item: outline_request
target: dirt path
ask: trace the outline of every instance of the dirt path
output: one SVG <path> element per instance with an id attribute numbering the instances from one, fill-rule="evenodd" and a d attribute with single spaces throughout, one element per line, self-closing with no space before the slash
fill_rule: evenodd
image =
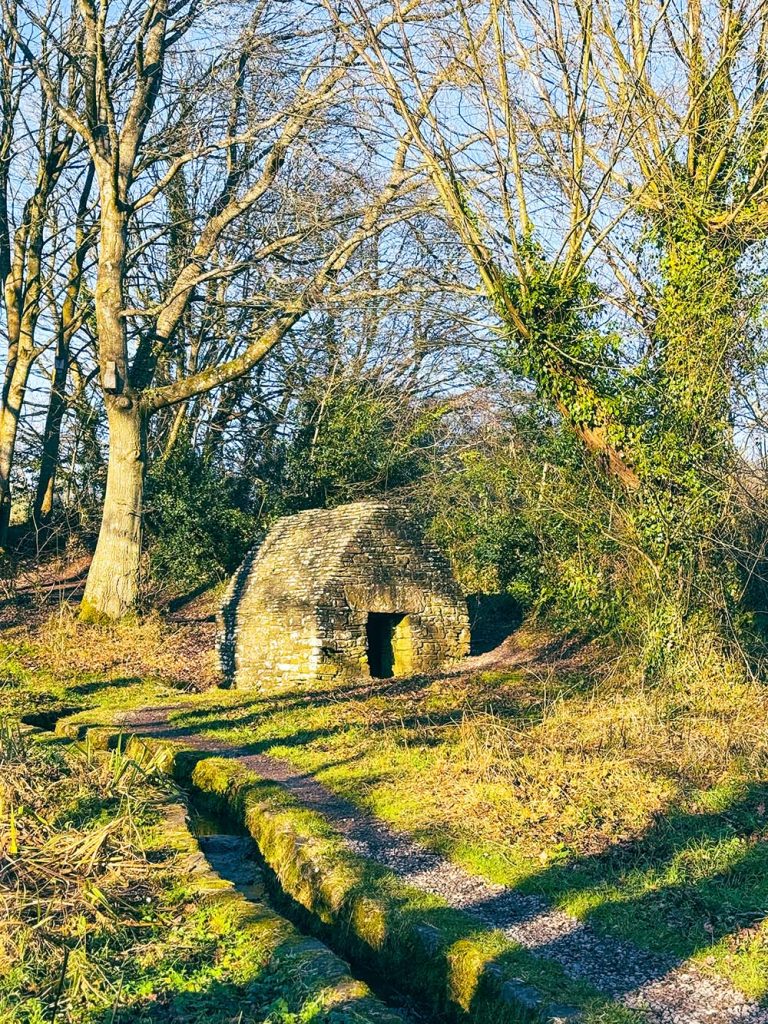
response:
<path id="1" fill-rule="evenodd" d="M 595 988 L 625 1006 L 646 1011 L 648 1024 L 768 1024 L 768 1010 L 750 1002 L 723 979 L 704 976 L 696 966 L 645 951 L 627 942 L 597 934 L 591 927 L 548 905 L 544 899 L 489 882 L 417 844 L 334 793 L 286 761 L 266 755 L 247 754 L 237 747 L 169 725 L 167 708 L 127 714 L 122 721 L 137 735 L 182 739 L 193 749 L 236 759 L 262 777 L 283 785 L 298 801 L 325 816 L 355 852 L 391 870 L 404 882 L 441 897 L 450 905 L 466 911 L 543 958 L 557 962 L 571 977 L 589 982 Z"/>

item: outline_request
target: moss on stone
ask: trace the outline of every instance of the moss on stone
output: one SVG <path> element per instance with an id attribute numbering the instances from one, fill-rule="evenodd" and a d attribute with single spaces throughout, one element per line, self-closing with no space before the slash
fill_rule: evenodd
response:
<path id="1" fill-rule="evenodd" d="M 312 509 L 277 521 L 258 549 L 251 552 L 234 576 L 221 609 L 219 647 L 222 670 L 237 688 L 283 690 L 298 682 L 314 683 L 368 676 L 408 675 L 436 670 L 442 662 L 462 657 L 469 652 L 469 622 L 466 603 L 445 559 L 408 512 L 381 500 L 367 500 L 327 509 Z"/>
<path id="2" fill-rule="evenodd" d="M 182 741 L 141 740 L 142 756 L 156 760 L 161 749 L 168 768 L 179 780 L 191 784 L 246 826 L 284 892 L 305 911 L 320 936 L 331 942 L 340 952 L 410 995 L 431 1011 L 458 1022 L 470 1021 L 474 1024 L 527 1024 L 531 1022 L 569 1020 L 592 1024 L 633 1024 L 643 1019 L 637 1014 L 611 1003 L 585 984 L 570 981 L 557 965 L 539 960 L 498 932 L 482 929 L 474 917 L 446 905 L 442 900 L 400 882 L 390 872 L 352 853 L 321 816 L 298 805 L 283 787 L 263 780 L 236 761 L 185 749 Z"/>

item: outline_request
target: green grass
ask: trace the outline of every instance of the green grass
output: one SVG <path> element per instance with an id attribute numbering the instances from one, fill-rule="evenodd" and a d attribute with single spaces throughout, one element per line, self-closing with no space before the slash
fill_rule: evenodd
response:
<path id="1" fill-rule="evenodd" d="M 0 641 L 0 717 L 59 716 L 63 711 L 99 707 L 118 709 L 184 700 L 190 689 L 177 672 L 186 655 L 182 646 L 184 635 L 180 628 L 168 628 L 156 617 L 140 622 L 127 622 L 109 627 L 85 626 L 78 622 L 72 610 L 64 607 L 34 628 L 17 627 L 4 632 Z M 202 657 L 197 674 L 204 680 L 211 677 L 211 657 Z"/>
<path id="2" fill-rule="evenodd" d="M 215 807 L 238 817 L 256 839 L 265 859 L 279 879 L 282 889 L 309 911 L 319 935 L 343 947 L 343 953 L 385 979 L 397 977 L 399 986 L 439 1012 L 446 1006 L 446 992 L 450 993 L 450 1004 L 471 1011 L 475 1020 L 487 1022 L 500 1020 L 495 987 L 496 971 L 505 979 L 534 987 L 545 1003 L 579 1007 L 583 1024 L 640 1024 L 644 1015 L 613 1004 L 588 984 L 568 978 L 558 966 L 534 956 L 496 931 L 478 927 L 475 919 L 446 905 L 444 899 L 403 884 L 390 872 L 353 854 L 323 816 L 297 803 L 284 787 L 261 779 L 235 761 L 183 751 L 175 755 L 175 774 L 214 801 Z M 423 928 L 431 930 L 441 951 L 426 954 L 417 937 Z M 149 741 L 149 751 L 163 748 L 164 740 Z"/>
<path id="3" fill-rule="evenodd" d="M 752 998 L 763 999 L 768 991 L 768 861 L 766 696 L 756 683 L 694 680 L 689 690 L 662 693 L 616 680 L 596 692 L 577 678 L 539 680 L 519 672 L 470 678 L 415 680 L 401 688 L 340 688 L 319 694 L 296 691 L 273 696 L 231 694 L 199 697 L 194 708 L 174 711 L 171 719 L 182 735 L 190 727 L 241 746 L 244 752 L 269 752 L 311 772 L 331 788 L 486 878 L 546 895 L 555 904 L 605 932 L 629 938 L 641 946 L 699 962 L 703 970 L 725 975 Z"/>
<path id="4" fill-rule="evenodd" d="M 79 1024 L 131 1024 L 138 1021 L 222 1024 L 350 1024 L 394 1018 L 373 1009 L 365 988 L 350 980 L 340 960 L 308 943 L 269 908 L 263 886 L 251 886 L 248 901 L 214 876 L 189 872 L 191 836 L 167 815 L 168 798 L 160 776 L 118 751 L 104 756 L 84 748 L 39 743 L 6 725 L 0 734 L 0 901 L 4 910 L 0 924 L 0 1021 L 4 1024 L 44 1024 L 55 1020 Z"/>
<path id="5" fill-rule="evenodd" d="M 286 692 L 275 696 L 221 691 L 198 694 L 180 692 L 169 671 L 132 665 L 134 643 L 129 634 L 112 642 L 109 666 L 89 669 L 87 634 L 79 634 L 83 649 L 76 659 L 61 655 L 62 644 L 35 636 L 23 638 L 6 674 L 22 699 L 36 703 L 42 691 L 64 704 L 94 707 L 89 720 L 109 720 L 114 707 L 172 704 L 171 720 L 180 737 L 197 730 L 240 746 L 244 752 L 269 752 L 313 773 L 329 787 L 486 878 L 539 893 L 603 931 L 686 960 L 693 957 L 705 971 L 726 975 L 749 996 L 765 1001 L 768 993 L 768 827 L 766 823 L 768 800 L 768 695 L 761 685 L 698 663 L 680 685 L 659 690 L 616 672 L 596 678 L 582 669 L 566 671 L 533 658 L 526 669 Z"/>

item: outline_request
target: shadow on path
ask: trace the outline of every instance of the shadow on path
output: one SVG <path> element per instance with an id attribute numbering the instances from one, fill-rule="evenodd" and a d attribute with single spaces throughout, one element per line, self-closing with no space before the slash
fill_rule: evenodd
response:
<path id="1" fill-rule="evenodd" d="M 722 978 L 708 978 L 684 961 L 713 940 L 736 930 L 742 923 L 736 911 L 723 913 L 723 887 L 738 895 L 743 906 L 753 905 L 751 920 L 764 916 L 768 891 L 768 844 L 752 841 L 768 784 L 754 784 L 722 814 L 680 815 L 670 821 L 661 821 L 642 840 L 598 857 L 582 858 L 570 866 L 542 871 L 527 886 L 571 895 L 640 864 L 658 871 L 692 845 L 745 840 L 726 869 L 708 874 L 699 867 L 699 878 L 671 881 L 637 897 L 621 899 L 627 914 L 639 920 L 644 914 L 657 918 L 663 907 L 680 907 L 676 899 L 685 890 L 685 902 L 692 907 L 690 929 L 670 930 L 669 947 L 660 952 L 642 949 L 603 930 L 611 928 L 610 901 L 588 915 L 601 927 L 598 931 L 552 907 L 540 893 L 509 889 L 482 879 L 399 833 L 283 760 L 263 753 L 275 740 L 237 746 L 198 734 L 193 727 L 169 728 L 163 709 L 126 716 L 125 723 L 135 734 L 181 740 L 202 755 L 233 758 L 268 782 L 279 784 L 301 804 L 323 815 L 344 838 L 354 852 L 388 869 L 406 883 L 441 897 L 452 907 L 472 914 L 484 926 L 501 929 L 508 937 L 547 960 L 555 961 L 571 976 L 588 982 L 597 990 L 632 1007 L 647 1009 L 649 1023 L 683 1019 L 688 1024 L 768 1024 L 768 1011 L 748 1001 Z M 328 730 L 308 731 L 291 736 L 291 743 L 303 744 Z M 707 916 L 693 923 L 700 910 Z M 708 920 L 713 932 L 702 927 Z"/>

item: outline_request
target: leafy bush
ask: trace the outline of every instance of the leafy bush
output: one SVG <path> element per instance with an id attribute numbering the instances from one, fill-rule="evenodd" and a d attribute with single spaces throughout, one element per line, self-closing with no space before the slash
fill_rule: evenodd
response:
<path id="1" fill-rule="evenodd" d="M 626 604 L 626 587 L 621 578 L 621 558 L 607 525 L 611 516 L 610 504 L 591 479 L 585 457 L 570 431 L 535 407 L 514 410 L 490 446 L 482 430 L 477 436 L 459 431 L 462 445 L 445 452 L 417 488 L 418 503 L 431 524 L 431 534 L 449 555 L 462 588 L 468 593 L 507 594 L 517 602 L 521 610 L 547 616 L 563 628 L 598 634 L 616 627 Z"/>
<path id="2" fill-rule="evenodd" d="M 525 514 L 524 503 L 512 461 L 476 449 L 470 449 L 461 453 L 426 482 L 421 495 L 424 513 L 431 521 L 430 533 L 449 556 L 460 584 L 466 593 L 509 593 L 525 609 L 534 603 L 541 584 L 539 577 L 539 545 Z"/>
<path id="3" fill-rule="evenodd" d="M 398 488 L 415 480 L 425 469 L 424 453 L 432 441 L 431 429 L 437 413 L 414 405 L 393 385 L 374 380 L 345 378 L 331 382 L 323 378 L 303 397 L 297 416 L 297 429 L 284 449 L 283 500 L 294 508 L 329 507 Z"/>
<path id="4" fill-rule="evenodd" d="M 151 575 L 156 582 L 180 589 L 193 589 L 219 581 L 236 568 L 248 547 L 252 545 L 256 528 L 256 518 L 251 511 L 248 481 L 231 477 L 188 446 L 180 444 L 168 460 L 152 469 L 147 482 L 146 525 Z"/>

